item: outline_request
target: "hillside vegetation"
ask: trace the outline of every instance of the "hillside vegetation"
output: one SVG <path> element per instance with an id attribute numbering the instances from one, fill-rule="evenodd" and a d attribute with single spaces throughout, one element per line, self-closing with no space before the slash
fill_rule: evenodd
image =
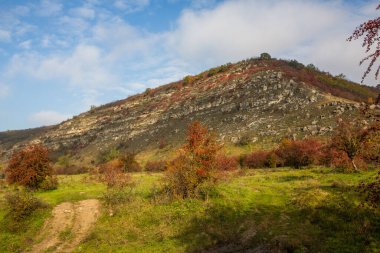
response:
<path id="1" fill-rule="evenodd" d="M 142 93 L 92 109 L 58 125 L 45 128 L 0 133 L 0 160 L 6 160 L 13 151 L 21 148 L 31 142 L 39 142 L 54 151 L 53 158 L 70 153 L 78 163 L 88 166 L 96 161 L 98 155 L 112 148 L 123 149 L 136 153 L 150 151 L 164 146 L 174 149 L 182 143 L 186 127 L 191 121 L 199 120 L 218 133 L 218 138 L 228 146 L 236 145 L 246 139 L 252 145 L 262 144 L 270 146 L 280 141 L 283 137 L 302 138 L 306 136 L 328 137 L 335 127 L 337 117 L 349 119 L 356 116 L 361 111 L 361 106 L 358 102 L 375 102 L 379 90 L 372 87 L 361 85 L 345 80 L 343 76 L 334 77 L 328 73 L 320 71 L 312 65 L 305 66 L 294 60 L 290 61 L 267 58 L 252 58 L 232 64 L 226 64 L 203 72 L 197 75 L 184 77 L 182 80 L 155 88 L 149 89 Z"/>
<path id="2" fill-rule="evenodd" d="M 74 252 L 241 252 L 247 249 L 255 249 L 259 252 L 374 252 L 380 247 L 380 215 L 373 210 L 360 206 L 360 200 L 356 186 L 362 181 L 374 177 L 374 171 L 351 174 L 339 173 L 327 168 L 315 167 L 307 169 L 296 170 L 287 168 L 281 169 L 266 169 L 243 171 L 239 176 L 231 174 L 219 185 L 206 201 L 194 199 L 170 202 L 160 199 L 155 192 L 155 187 L 162 178 L 161 174 L 136 173 L 131 176 L 135 186 L 122 202 L 114 203 L 107 201 L 106 186 L 95 182 L 93 178 L 85 175 L 67 176 L 59 176 L 60 187 L 56 190 L 45 192 L 37 192 L 37 196 L 52 206 L 67 201 L 75 201 L 91 198 L 99 198 L 105 200 L 101 216 L 90 233 Z M 29 247 L 35 243 L 34 239 L 43 222 L 49 215 L 49 209 L 36 212 L 21 224 L 10 226 L 4 216 L 5 212 L 4 205 L 0 205 L 0 252 L 16 252 Z M 0 196 L 10 190 L 2 186 Z"/>

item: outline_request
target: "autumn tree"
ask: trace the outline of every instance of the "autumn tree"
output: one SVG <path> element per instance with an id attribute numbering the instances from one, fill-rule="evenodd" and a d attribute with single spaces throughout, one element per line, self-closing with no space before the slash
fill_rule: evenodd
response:
<path id="1" fill-rule="evenodd" d="M 334 148 L 345 153 L 349 158 L 354 169 L 358 171 L 358 169 L 355 163 L 355 158 L 362 152 L 364 143 L 367 141 L 368 137 L 371 132 L 376 131 L 376 129 L 369 128 L 365 128 L 359 124 L 345 122 L 345 121 L 341 120 L 338 124 L 336 131 L 332 137 L 331 144 L 332 148 Z"/>
<path id="2" fill-rule="evenodd" d="M 363 36 L 364 36 L 362 45 L 365 49 L 365 52 L 369 54 L 360 61 L 360 65 L 369 60 L 369 64 L 365 72 L 362 77 L 362 83 L 366 76 L 371 72 L 372 68 L 380 54 L 380 38 L 379 34 L 380 22 L 380 17 L 374 18 L 376 19 L 371 19 L 363 23 L 355 29 L 353 33 L 348 39 L 348 41 L 356 40 Z M 376 69 L 375 76 L 377 80 L 380 70 L 380 65 Z M 376 9 L 379 10 L 380 8 L 380 3 Z M 372 49 L 375 51 L 369 53 Z"/>
<path id="3" fill-rule="evenodd" d="M 36 189 L 40 187 L 42 182 L 44 182 L 48 177 L 52 176 L 52 167 L 48 155 L 49 154 L 48 149 L 41 145 L 29 145 L 23 149 L 12 154 L 7 167 L 5 171 L 7 182 L 11 184 L 16 184 L 25 186 L 32 189 Z"/>
<path id="4" fill-rule="evenodd" d="M 217 143 L 215 136 L 205 127 L 199 122 L 195 121 L 189 125 L 187 135 L 186 143 L 179 152 L 179 154 L 176 159 L 169 163 L 166 173 L 166 180 L 168 184 L 168 190 L 175 198 L 187 198 L 196 196 L 200 185 L 213 177 L 213 173 L 217 166 L 217 155 L 222 146 Z"/>

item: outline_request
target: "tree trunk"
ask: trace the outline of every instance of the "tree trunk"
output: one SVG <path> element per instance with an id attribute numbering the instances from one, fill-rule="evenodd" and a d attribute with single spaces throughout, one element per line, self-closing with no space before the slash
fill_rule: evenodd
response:
<path id="1" fill-rule="evenodd" d="M 358 169 L 353 159 L 351 159 L 351 161 L 355 171 L 358 171 Z"/>

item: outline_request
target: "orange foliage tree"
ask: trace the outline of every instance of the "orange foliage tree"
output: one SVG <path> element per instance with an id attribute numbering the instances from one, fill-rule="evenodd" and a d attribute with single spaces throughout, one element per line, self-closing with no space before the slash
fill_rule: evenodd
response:
<path id="1" fill-rule="evenodd" d="M 41 184 L 47 177 L 52 176 L 52 167 L 48 155 L 49 154 L 48 149 L 41 145 L 29 145 L 23 149 L 12 154 L 7 167 L 5 171 L 7 182 L 11 184 L 16 184 L 25 186 L 32 189 L 36 189 L 40 187 Z"/>
<path id="2" fill-rule="evenodd" d="M 166 173 L 166 177 L 168 185 L 168 189 L 174 197 L 181 198 L 195 197 L 197 194 L 197 190 L 200 185 L 213 177 L 213 172 L 217 166 L 217 155 L 221 147 L 216 141 L 215 136 L 211 133 L 210 133 L 206 127 L 202 126 L 200 122 L 196 121 L 189 125 L 187 135 L 186 143 L 182 148 L 178 157 L 168 164 L 168 167 Z"/>

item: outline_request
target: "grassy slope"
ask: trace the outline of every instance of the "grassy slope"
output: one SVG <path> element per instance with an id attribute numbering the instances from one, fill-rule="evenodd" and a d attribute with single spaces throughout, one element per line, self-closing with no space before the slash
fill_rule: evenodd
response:
<path id="1" fill-rule="evenodd" d="M 86 175 L 76 175 L 72 176 L 59 176 L 59 187 L 57 190 L 44 192 L 37 192 L 35 195 L 50 205 L 50 208 L 42 210 L 38 210 L 32 214 L 33 215 L 24 221 L 26 222 L 10 224 L 6 218 L 5 219 L 6 212 L 3 201 L 3 196 L 5 192 L 11 190 L 5 186 L 0 186 L 0 252 L 20 252 L 20 250 L 28 247 L 42 226 L 45 219 L 51 215 L 51 210 L 53 206 L 66 201 L 75 201 L 92 198 L 100 198 L 106 187 L 102 184 L 93 181 Z"/>
<path id="2" fill-rule="evenodd" d="M 302 252 L 376 252 L 380 247 L 380 215 L 358 207 L 358 197 L 354 187 L 361 181 L 373 176 L 375 172 L 365 172 L 353 174 L 336 173 L 325 168 L 298 170 L 286 169 L 246 171 L 244 175 L 227 179 L 221 183 L 207 201 L 193 200 L 170 202 L 153 201 L 151 191 L 161 180 L 162 174 L 133 173 L 136 186 L 133 192 L 133 197 L 128 203 L 114 206 L 115 214 L 110 217 L 108 208 L 104 207 L 103 212 L 94 229 L 82 244 L 77 248 L 76 252 L 189 252 L 210 249 L 229 252 L 250 247 L 262 246 Z M 60 188 L 53 191 L 36 194 L 52 205 L 67 201 L 73 201 L 89 198 L 99 198 L 106 189 L 103 185 L 93 182 L 86 175 L 60 177 Z M 16 252 L 28 245 L 51 210 L 36 212 L 23 226 L 26 230 L 11 231 L 4 226 L 0 227 L 0 252 Z M 0 221 L 4 224 L 4 209 L 0 205 Z"/>
<path id="3" fill-rule="evenodd" d="M 380 247 L 380 216 L 359 207 L 355 186 L 361 181 L 372 176 L 373 172 L 354 174 L 335 173 L 328 169 L 295 170 L 281 169 L 272 171 L 264 170 L 249 171 L 247 175 L 226 181 L 218 186 L 218 191 L 208 201 L 190 200 L 167 203 L 159 203 L 152 201 L 149 192 L 160 175 L 136 174 L 135 177 L 138 181 L 135 196 L 129 203 L 119 206 L 115 215 L 109 216 L 106 209 L 93 231 L 77 252 L 94 252 L 95 250 L 103 252 L 190 252 L 208 249 L 233 251 L 239 249 L 261 245 L 276 247 L 283 250 L 295 250 L 299 252 L 371 252 Z"/>

